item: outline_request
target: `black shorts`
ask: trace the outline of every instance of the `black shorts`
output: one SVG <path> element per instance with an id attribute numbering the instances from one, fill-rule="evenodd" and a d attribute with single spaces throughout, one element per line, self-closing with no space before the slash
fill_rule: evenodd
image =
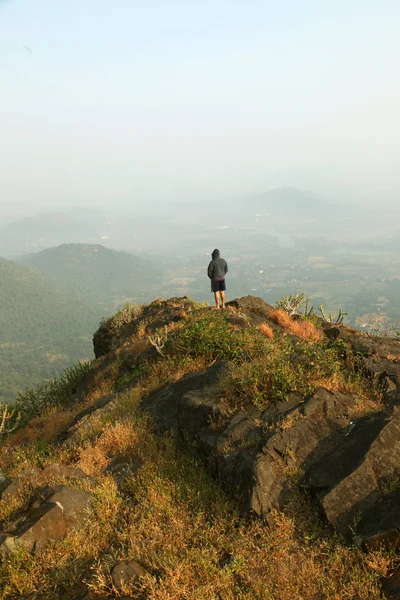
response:
<path id="1" fill-rule="evenodd" d="M 222 280 L 211 280 L 211 291 L 214 293 L 220 291 L 225 291 L 226 289 L 226 284 L 224 279 Z"/>

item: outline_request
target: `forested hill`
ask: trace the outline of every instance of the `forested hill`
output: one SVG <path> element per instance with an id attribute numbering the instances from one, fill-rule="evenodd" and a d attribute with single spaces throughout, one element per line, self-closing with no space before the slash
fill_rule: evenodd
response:
<path id="1" fill-rule="evenodd" d="M 77 360 L 92 357 L 91 342 L 91 333 L 102 315 L 100 307 L 91 306 L 71 291 L 61 289 L 36 269 L 0 258 L 0 383 L 0 400 L 11 400 L 18 391 L 28 386 L 34 386 L 45 378 L 52 377 Z"/>
<path id="2" fill-rule="evenodd" d="M 119 299 L 135 296 L 135 301 L 148 301 L 149 297 L 158 294 L 158 281 L 161 275 L 160 271 L 152 261 L 143 259 L 128 253 L 109 249 L 97 244 L 64 244 L 54 248 L 50 248 L 28 256 L 24 260 L 29 264 L 38 267 L 42 272 L 58 281 L 65 287 L 70 287 L 95 301 L 105 303 L 110 310 L 114 310 Z"/>
<path id="3" fill-rule="evenodd" d="M 20 390 L 36 385 L 44 379 L 52 378 L 64 369 L 80 360 L 93 357 L 91 338 L 101 318 L 110 314 L 129 299 L 139 303 L 147 300 L 150 295 L 158 295 L 160 274 L 152 262 L 138 258 L 128 253 L 111 250 L 100 245 L 78 244 L 66 244 L 25 257 L 25 265 L 0 258 L 0 299 L 1 303 L 0 320 L 0 400 L 12 400 Z"/>

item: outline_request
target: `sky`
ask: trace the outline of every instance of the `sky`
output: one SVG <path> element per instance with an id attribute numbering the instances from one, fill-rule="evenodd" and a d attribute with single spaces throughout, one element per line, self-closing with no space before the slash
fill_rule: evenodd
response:
<path id="1" fill-rule="evenodd" d="M 351 200 L 396 196 L 400 188 L 400 68 L 400 1 L 394 0 L 189 0 L 0 0 L 0 205 L 127 205 L 152 201 L 209 199 L 266 191 L 275 187 L 290 185 Z"/>

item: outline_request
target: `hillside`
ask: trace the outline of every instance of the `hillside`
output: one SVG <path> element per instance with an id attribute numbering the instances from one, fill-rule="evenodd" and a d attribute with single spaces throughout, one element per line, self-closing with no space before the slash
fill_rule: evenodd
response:
<path id="1" fill-rule="evenodd" d="M 20 429 L 9 435 L 0 447 L 1 490 L 0 582 L 2 598 L 67 599 L 126 598 L 160 600 L 174 599 L 369 600 L 398 597 L 399 583 L 397 548 L 400 528 L 399 496 L 400 442 L 399 410 L 400 348 L 398 339 L 369 337 L 348 327 L 305 316 L 294 318 L 252 296 L 230 302 L 227 311 L 215 311 L 182 297 L 156 301 L 142 308 L 126 307 L 104 322 L 94 336 L 95 363 L 89 368 L 72 370 L 62 380 L 22 399 Z"/>
<path id="2" fill-rule="evenodd" d="M 63 290 L 35 269 L 15 262 L 0 259 L 0 349 L 0 400 L 11 400 L 21 389 L 34 386 L 45 378 L 53 377 L 78 360 L 92 357 L 90 335 L 103 313 L 88 303 L 83 302 L 82 298 L 70 291 Z"/>
<path id="3" fill-rule="evenodd" d="M 128 253 L 109 249 L 97 244 L 64 244 L 54 248 L 50 248 L 28 256 L 24 259 L 28 264 L 33 265 L 65 287 L 75 290 L 94 302 L 102 302 L 109 311 L 116 308 L 126 298 L 133 298 L 139 302 L 147 300 L 158 292 L 157 287 L 160 276 L 160 271 L 155 263 L 149 260 L 145 260 Z"/>
<path id="4" fill-rule="evenodd" d="M 67 367 L 80 360 L 93 358 L 91 337 L 100 320 L 114 311 L 129 299 L 141 302 L 148 299 L 148 293 L 157 295 L 158 271 L 154 264 L 126 253 L 107 249 L 99 245 L 75 244 L 65 244 L 26 257 L 25 264 L 0 259 L 1 304 L 0 325 L 0 375 L 1 379 L 0 400 L 10 400 L 26 387 L 32 387 L 44 379 L 54 377 Z"/>

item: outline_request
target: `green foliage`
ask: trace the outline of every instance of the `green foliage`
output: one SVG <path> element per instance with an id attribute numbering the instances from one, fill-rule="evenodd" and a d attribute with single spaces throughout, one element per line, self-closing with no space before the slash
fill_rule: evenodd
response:
<path id="1" fill-rule="evenodd" d="M 216 312 L 211 315 L 203 315 L 198 318 L 193 318 L 186 322 L 183 328 L 176 333 L 172 334 L 166 345 L 166 350 L 170 353 L 181 353 L 195 357 L 201 357 L 209 361 L 219 359 L 232 360 L 245 355 L 247 343 L 247 337 L 245 331 L 241 329 L 237 329 L 229 322 L 228 317 L 225 313 Z"/>
<path id="2" fill-rule="evenodd" d="M 167 342 L 168 338 L 168 328 L 166 324 L 163 329 L 154 333 L 153 335 L 148 335 L 148 339 L 151 344 L 161 356 L 165 356 L 164 355 L 163 349 Z"/>
<path id="3" fill-rule="evenodd" d="M 339 310 L 338 315 L 336 315 L 332 313 L 327 314 L 325 311 L 323 304 L 321 303 L 318 308 L 321 313 L 322 317 L 326 322 L 333 323 L 339 325 L 343 323 L 344 316 L 347 316 L 348 313 L 343 312 L 341 307 Z"/>
<path id="4" fill-rule="evenodd" d="M 243 361 L 232 369 L 228 377 L 220 381 L 220 392 L 230 399 L 234 398 L 238 401 L 249 401 L 262 408 L 274 401 L 285 400 L 290 392 L 297 392 L 304 396 L 311 394 L 315 388 L 314 380 L 322 379 L 344 370 L 344 364 L 336 347 L 325 344 L 300 341 L 295 341 L 286 336 L 277 341 L 265 343 L 264 352 L 250 360 Z"/>
<path id="5" fill-rule="evenodd" d="M 136 305 L 135 303 L 131 303 L 127 302 L 124 306 L 111 316 L 106 318 L 103 318 L 100 323 L 100 326 L 115 332 L 119 330 L 122 326 L 130 323 L 139 317 L 142 311 L 143 307 L 142 305 Z"/>
<path id="6" fill-rule="evenodd" d="M 21 419 L 21 413 L 11 408 L 6 404 L 0 402 L 0 439 L 5 435 L 14 431 L 17 427 Z"/>
<path id="7" fill-rule="evenodd" d="M 400 321 L 391 321 L 382 315 L 372 318 L 370 322 L 363 323 L 362 327 L 370 334 L 380 337 L 400 337 Z"/>
<path id="8" fill-rule="evenodd" d="M 304 293 L 297 293 L 293 296 L 292 294 L 284 296 L 276 302 L 276 306 L 281 309 L 286 311 L 290 316 L 299 315 L 301 307 L 306 303 L 308 304 L 309 300 Z"/>
<path id="9" fill-rule="evenodd" d="M 73 401 L 73 397 L 77 394 L 79 385 L 92 368 L 92 362 L 79 363 L 68 368 L 57 378 L 43 383 L 35 388 L 28 389 L 24 392 L 18 394 L 16 405 L 17 409 L 23 414 L 23 423 L 35 416 L 39 415 L 43 411 L 52 406 L 65 406 L 69 404 Z"/>
<path id="10" fill-rule="evenodd" d="M 20 264 L 0 259 L 0 382 L 0 401 L 12 401 L 20 391 L 28 386 L 32 387 L 44 380 L 55 377 L 69 365 L 93 355 L 90 334 L 95 328 L 104 309 L 94 308 L 73 292 L 61 289 L 35 270 Z"/>
<path id="11" fill-rule="evenodd" d="M 98 244 L 63 244 L 54 248 L 50 248 L 29 256 L 26 260 L 66 288 L 74 288 L 86 297 L 91 299 L 95 302 L 101 301 L 111 309 L 110 301 L 114 296 L 131 298 L 134 289 L 138 292 L 138 282 L 140 282 L 141 293 L 150 289 L 155 297 L 159 286 L 158 281 L 160 274 L 153 261 L 143 259 L 126 252 L 117 251 Z"/>
<path id="12" fill-rule="evenodd" d="M 196 310 L 209 307 L 209 303 L 207 301 L 203 302 L 202 303 L 190 298 L 186 298 L 186 304 L 188 309 Z"/>

